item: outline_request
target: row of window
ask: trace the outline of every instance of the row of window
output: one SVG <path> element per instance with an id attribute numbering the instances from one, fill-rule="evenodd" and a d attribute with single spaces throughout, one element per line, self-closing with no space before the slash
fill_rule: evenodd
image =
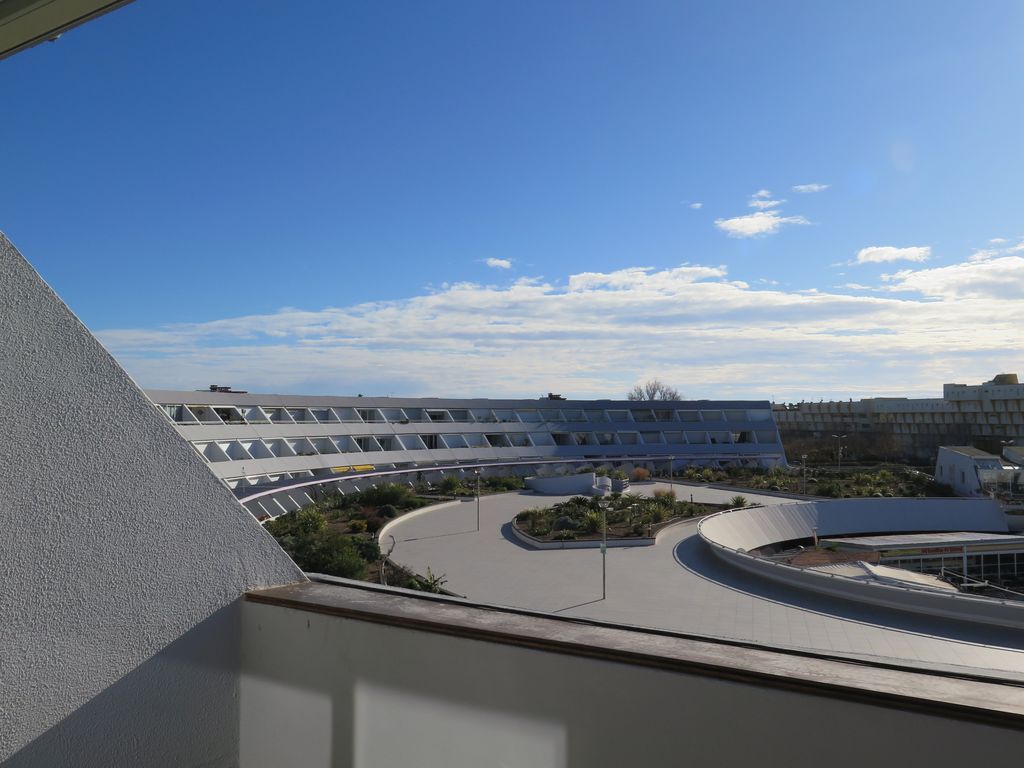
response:
<path id="1" fill-rule="evenodd" d="M 579 446 L 601 446 L 753 444 L 767 444 L 778 447 L 779 441 L 776 430 L 736 431 L 699 431 L 560 432 L 496 432 L 390 435 L 347 435 L 324 437 L 301 437 L 227 440 L 194 443 L 195 448 L 209 461 L 214 462 L 389 451 L 441 450 L 447 449 Z"/>
<path id="2" fill-rule="evenodd" d="M 629 423 L 673 423 L 771 422 L 771 410 L 730 409 L 726 410 L 689 410 L 646 408 L 600 409 L 559 409 L 555 408 L 507 409 L 467 408 L 463 409 L 326 407 L 318 408 L 161 404 L 160 408 L 170 420 L 180 425 L 199 424 L 262 424 L 411 423 Z"/>
<path id="3" fill-rule="evenodd" d="M 966 559 L 967 575 L 973 578 L 997 580 L 1024 578 L 1024 552 L 1010 552 L 979 555 L 968 555 Z M 960 555 L 948 554 L 944 556 L 929 555 L 920 557 L 882 558 L 883 564 L 912 571 L 940 575 L 944 569 L 959 574 L 964 571 L 964 558 Z"/>

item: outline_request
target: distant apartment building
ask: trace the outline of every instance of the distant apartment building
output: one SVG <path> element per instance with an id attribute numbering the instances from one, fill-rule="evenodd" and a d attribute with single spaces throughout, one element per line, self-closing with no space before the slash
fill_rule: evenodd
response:
<path id="1" fill-rule="evenodd" d="M 775 418 L 790 457 L 806 453 L 835 452 L 840 442 L 834 436 L 841 434 L 844 456 L 877 459 L 908 460 L 934 460 L 941 445 L 971 445 L 997 454 L 1009 442 L 1024 439 L 1024 385 L 1020 384 L 1016 374 L 999 374 L 992 380 L 979 385 L 944 384 L 942 398 L 868 398 L 859 400 L 808 402 L 793 404 L 772 404 Z"/>
<path id="2" fill-rule="evenodd" d="M 480 465 L 569 471 L 584 465 L 666 468 L 747 466 L 769 468 L 787 463 L 769 401 L 652 401 L 570 400 L 552 395 L 540 400 L 339 397 L 251 394 L 214 386 L 208 391 L 185 392 L 149 390 L 151 399 L 206 461 L 212 472 L 244 499 L 272 488 L 282 489 L 272 498 L 263 498 L 249 508 L 256 514 L 276 515 L 312 501 L 302 489 L 321 479 L 342 487 L 350 476 L 379 472 L 429 475 L 437 467 L 473 469 Z"/>

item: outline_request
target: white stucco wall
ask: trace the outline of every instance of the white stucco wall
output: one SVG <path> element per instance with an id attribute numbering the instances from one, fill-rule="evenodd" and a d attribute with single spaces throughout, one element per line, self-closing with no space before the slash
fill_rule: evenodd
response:
<path id="1" fill-rule="evenodd" d="M 539 494 L 550 495 L 591 495 L 596 479 L 594 472 L 569 475 L 544 477 L 527 477 L 525 481 L 526 487 Z"/>
<path id="2" fill-rule="evenodd" d="M 278 768 L 289 764 L 309 768 L 474 768 L 499 765 L 514 768 L 596 768 L 704 766 L 828 766 L 834 768 L 881 764 L 958 766 L 1016 753 L 1021 732 L 857 701 L 513 646 L 249 602 L 243 603 L 242 768 Z"/>
<path id="3" fill-rule="evenodd" d="M 938 482 L 950 485 L 959 496 L 976 496 L 982 494 L 974 458 L 944 447 L 940 447 L 936 463 L 935 478 Z"/>
<path id="4" fill-rule="evenodd" d="M 0 235 L 0 508 L 2 514 L 0 616 L 0 760 L 4 765 L 215 766 L 236 764 L 238 748 L 238 597 L 246 589 L 302 580 L 302 574 L 120 368 L 10 244 Z"/>

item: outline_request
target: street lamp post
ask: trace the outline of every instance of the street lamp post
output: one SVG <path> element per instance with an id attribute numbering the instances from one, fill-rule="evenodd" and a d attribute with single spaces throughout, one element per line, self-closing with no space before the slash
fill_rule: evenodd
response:
<path id="1" fill-rule="evenodd" d="M 841 471 L 841 462 L 842 440 L 848 437 L 846 434 L 838 435 L 833 434 L 832 437 L 837 440 L 837 471 Z"/>
<path id="2" fill-rule="evenodd" d="M 669 478 L 669 484 L 671 485 L 673 481 L 673 472 L 674 456 L 670 456 L 669 459 L 669 468 L 668 466 L 669 472 L 668 471 Z"/>
<path id="3" fill-rule="evenodd" d="M 606 600 L 606 566 L 607 544 L 607 504 L 601 503 L 602 519 L 602 542 L 601 546 L 602 562 L 602 600 Z"/>
<path id="4" fill-rule="evenodd" d="M 475 468 L 474 472 L 476 483 L 476 531 L 480 531 L 480 470 Z"/>
<path id="5" fill-rule="evenodd" d="M 807 490 L 807 468 L 806 466 L 808 454 L 801 454 L 802 478 L 802 491 L 806 496 Z"/>

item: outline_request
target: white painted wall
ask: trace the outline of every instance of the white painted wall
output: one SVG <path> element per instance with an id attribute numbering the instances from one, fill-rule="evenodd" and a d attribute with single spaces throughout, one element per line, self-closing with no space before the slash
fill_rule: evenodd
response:
<path id="1" fill-rule="evenodd" d="M 0 760 L 4 766 L 232 766 L 238 761 L 238 596 L 247 589 L 302 580 L 301 573 L 75 317 L 0 234 L 0 396 L 3 439 L 0 443 L 0 499 L 4 533 L 0 543 Z"/>
<path id="2" fill-rule="evenodd" d="M 286 764 L 313 768 L 479 768 L 592 768 L 772 765 L 846 767 L 885 764 L 904 765 L 974 765 L 982 758 L 1013 754 L 1019 749 L 1020 732 L 852 701 L 377 624 L 251 602 L 243 603 L 243 676 L 241 688 L 241 768 L 277 768 Z"/>
<path id="3" fill-rule="evenodd" d="M 540 476 L 534 477 L 526 477 L 525 482 L 527 488 L 539 494 L 550 495 L 591 495 L 595 484 L 596 477 L 594 473 L 581 473 L 569 475 L 544 477 Z"/>
<path id="4" fill-rule="evenodd" d="M 940 447 L 937 456 L 935 474 L 936 481 L 951 486 L 958 496 L 974 496 L 981 495 L 981 489 L 974 458 L 944 447 Z"/>

